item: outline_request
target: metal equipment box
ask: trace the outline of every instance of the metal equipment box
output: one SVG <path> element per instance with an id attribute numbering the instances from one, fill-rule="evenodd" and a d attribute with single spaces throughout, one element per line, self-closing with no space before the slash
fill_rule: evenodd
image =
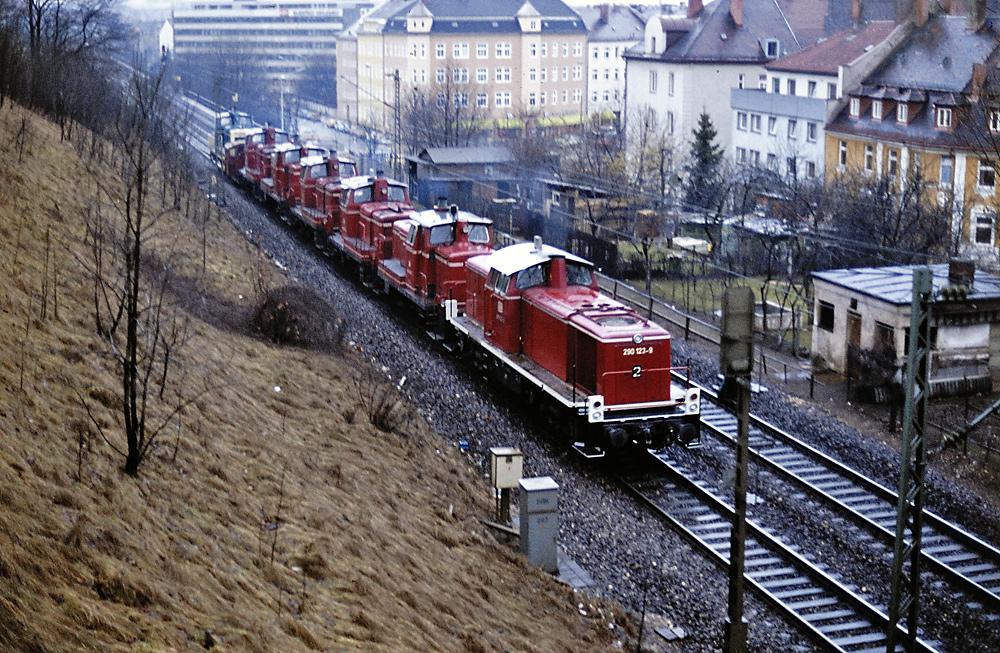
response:
<path id="1" fill-rule="evenodd" d="M 545 572 L 558 573 L 556 540 L 558 531 L 558 515 L 557 510 L 559 485 L 550 477 L 523 478 L 520 482 L 519 504 L 520 510 L 520 551 L 526 555 L 530 564 L 541 567 Z"/>
<path id="2" fill-rule="evenodd" d="M 523 455 L 520 449 L 508 447 L 493 447 L 489 449 L 492 486 L 498 489 L 508 489 L 517 488 L 523 474 Z"/>

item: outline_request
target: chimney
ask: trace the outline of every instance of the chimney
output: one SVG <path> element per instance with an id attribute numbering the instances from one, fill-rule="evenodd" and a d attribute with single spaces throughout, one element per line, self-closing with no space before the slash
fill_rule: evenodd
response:
<path id="1" fill-rule="evenodd" d="M 730 15 L 737 28 L 742 28 L 743 24 L 743 0 L 730 0 Z"/>
<path id="2" fill-rule="evenodd" d="M 859 20 L 861 12 L 861 7 L 860 0 L 852 0 L 851 16 L 851 20 L 856 23 Z"/>
<path id="3" fill-rule="evenodd" d="M 916 27 L 920 27 L 927 23 L 929 16 L 929 0 L 914 0 L 914 23 Z"/>
<path id="4" fill-rule="evenodd" d="M 986 22 L 985 11 L 985 0 L 966 0 L 967 31 L 972 32 L 977 32 L 982 29 Z"/>
<path id="5" fill-rule="evenodd" d="M 969 259 L 964 259 L 952 258 L 949 262 L 948 280 L 950 284 L 965 286 L 971 288 L 975 277 L 975 264 L 973 260 Z"/>
<path id="6" fill-rule="evenodd" d="M 696 18 L 703 8 L 703 4 L 702 0 L 689 0 L 687 16 L 689 18 Z"/>
<path id="7" fill-rule="evenodd" d="M 610 8 L 608 4 L 603 4 L 599 6 L 600 14 L 600 18 L 602 22 L 607 23 L 609 22 L 609 12 Z"/>
<path id="8" fill-rule="evenodd" d="M 980 64 L 973 64 L 969 96 L 972 103 L 978 103 L 986 77 L 988 72 L 988 68 L 986 64 L 978 63 Z"/>

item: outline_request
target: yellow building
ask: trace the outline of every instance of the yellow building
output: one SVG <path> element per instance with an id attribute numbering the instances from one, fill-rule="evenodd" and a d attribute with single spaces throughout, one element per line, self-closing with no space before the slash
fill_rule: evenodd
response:
<path id="1" fill-rule="evenodd" d="M 975 11 L 966 16 L 932 15 L 897 46 L 875 70 L 853 89 L 846 89 L 847 105 L 826 127 L 825 167 L 828 184 L 845 175 L 888 177 L 902 190 L 911 181 L 913 171 L 919 169 L 925 201 L 951 207 L 950 233 L 954 251 L 995 267 L 1000 239 L 997 228 L 997 172 L 990 160 L 997 161 L 1000 141 L 1000 112 L 992 109 L 983 92 L 987 69 L 996 69 L 1000 33 L 990 23 L 973 24 Z"/>
<path id="2" fill-rule="evenodd" d="M 418 3 L 391 1 L 365 17 L 357 27 L 356 114 L 358 121 L 386 131 L 392 127 L 394 106 L 415 89 L 423 92 L 433 101 L 447 101 L 476 109 L 468 113 L 499 123 L 532 117 L 542 123 L 557 118 L 579 120 L 584 113 L 587 76 L 587 34 L 583 20 L 561 1 L 545 0 L 546 15 L 541 15 L 529 0 L 492 0 L 488 2 L 470 2 L 463 0 L 427 0 Z M 340 70 L 341 84 L 350 84 L 351 71 Z M 400 98 L 395 97 L 398 73 Z"/>

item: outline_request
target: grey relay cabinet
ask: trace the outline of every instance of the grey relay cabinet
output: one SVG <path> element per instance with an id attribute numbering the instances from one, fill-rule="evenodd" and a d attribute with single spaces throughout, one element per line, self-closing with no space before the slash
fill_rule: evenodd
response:
<path id="1" fill-rule="evenodd" d="M 558 529 L 558 484 L 550 477 L 523 478 L 519 482 L 520 490 L 519 497 L 520 519 L 520 551 L 525 554 L 532 565 L 538 566 L 547 572 L 554 573 L 558 572 L 556 541 Z"/>

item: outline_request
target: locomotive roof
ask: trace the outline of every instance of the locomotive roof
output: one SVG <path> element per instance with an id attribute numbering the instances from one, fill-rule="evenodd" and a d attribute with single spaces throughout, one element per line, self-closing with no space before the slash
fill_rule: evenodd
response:
<path id="1" fill-rule="evenodd" d="M 481 257 L 486 266 L 506 275 L 511 275 L 540 263 L 548 261 L 554 258 L 561 258 L 592 267 L 591 262 L 558 248 L 543 244 L 540 250 L 536 249 L 535 243 L 525 242 L 506 247 Z"/>
<path id="2" fill-rule="evenodd" d="M 327 157 L 323 155 L 313 155 L 301 159 L 300 163 L 302 167 L 306 167 L 326 163 Z"/>
<path id="3" fill-rule="evenodd" d="M 297 143 L 285 142 L 274 144 L 273 148 L 273 152 L 276 153 L 284 152 L 298 149 L 301 146 Z"/>
<path id="4" fill-rule="evenodd" d="M 450 224 L 457 221 L 464 221 L 469 223 L 486 224 L 492 224 L 492 220 L 480 216 L 469 211 L 459 210 L 457 216 L 452 216 L 451 211 L 441 211 L 431 209 L 417 212 L 409 218 L 424 227 L 431 227 L 444 224 Z"/>
<path id="5" fill-rule="evenodd" d="M 363 187 L 372 184 L 378 178 L 367 176 L 355 176 L 342 180 L 341 184 L 344 189 L 354 189 Z M 402 182 L 392 179 L 387 179 L 388 183 L 395 186 L 405 186 Z"/>

